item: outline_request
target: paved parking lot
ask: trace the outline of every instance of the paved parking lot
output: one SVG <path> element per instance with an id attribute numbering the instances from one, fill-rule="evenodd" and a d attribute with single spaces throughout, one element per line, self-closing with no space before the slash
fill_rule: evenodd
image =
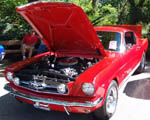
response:
<path id="1" fill-rule="evenodd" d="M 139 74 L 135 74 L 128 79 L 119 91 L 119 99 L 117 108 L 116 112 L 112 118 L 109 120 L 150 120 L 150 93 L 149 94 L 150 88 L 150 63 L 148 63 L 146 67 L 146 71 L 143 73 Z M 87 114 L 71 114 L 69 117 L 66 113 L 62 112 L 53 111 L 49 112 L 37 109 L 36 109 L 31 105 L 24 103 L 19 103 L 4 90 L 3 87 L 6 82 L 4 78 L 2 73 L 1 73 L 3 68 L 5 68 L 6 67 L 0 64 L 0 69 L 1 67 L 0 74 L 0 120 L 94 120 L 91 114 L 85 115 Z"/>

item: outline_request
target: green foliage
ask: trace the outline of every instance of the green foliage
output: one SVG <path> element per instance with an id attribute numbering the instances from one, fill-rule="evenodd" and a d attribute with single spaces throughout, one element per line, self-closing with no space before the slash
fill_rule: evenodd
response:
<path id="1" fill-rule="evenodd" d="M 16 9 L 15 11 L 16 6 L 27 3 L 27 0 L 20 0 L 22 1 L 16 0 L 1 0 L 0 3 L 0 11 L 3 11 L 1 12 L 0 13 L 0 18 L 9 17 L 9 22 L 12 22 L 18 18 L 17 16 Z"/>
<path id="2" fill-rule="evenodd" d="M 28 32 L 29 26 L 24 20 L 24 24 L 16 24 L 7 22 L 7 18 L 4 18 L 0 20 L 0 40 L 9 40 L 14 39 L 12 40 L 17 39 L 23 39 L 21 38 L 25 35 L 24 34 Z"/>
<path id="3" fill-rule="evenodd" d="M 16 9 L 16 6 L 27 3 L 29 1 L 25 0 L 20 0 L 22 1 L 16 0 L 1 0 L 0 3 L 0 12 L 1 10 L 0 15 L 0 40 L 4 40 L 17 39 L 22 39 L 23 36 L 28 29 L 28 25 L 29 26 L 21 16 L 17 14 L 15 7 Z"/>
<path id="4" fill-rule="evenodd" d="M 115 8 L 111 6 L 113 5 L 110 4 L 102 6 L 99 12 L 100 15 L 103 16 L 100 20 L 100 23 L 97 25 L 115 25 L 117 23 L 118 19 L 118 13 L 116 8 Z"/>
<path id="5" fill-rule="evenodd" d="M 46 0 L 49 1 L 57 1 L 68 2 L 72 2 L 78 5 L 79 6 L 81 6 L 88 16 L 91 21 L 92 21 L 93 25 L 102 25 L 129 24 L 134 22 L 134 24 L 143 24 L 144 28 L 144 37 L 149 37 L 150 39 L 150 21 L 150 6 L 150 1 L 148 0 L 144 0 L 144 3 L 140 7 L 139 4 L 142 0 L 131 0 L 134 1 L 134 8 L 133 5 L 128 1 L 130 0 L 105 0 L 105 2 L 100 4 L 100 0 Z M 27 22 L 17 13 L 15 8 L 20 5 L 28 3 L 28 0 L 0 0 L 0 40 L 15 39 L 22 39 L 23 35 L 27 32 L 28 32 L 29 26 Z"/>
<path id="6" fill-rule="evenodd" d="M 1 0 L 0 3 L 0 11 L 3 11 L 1 12 L 0 13 L 0 40 L 17 39 L 22 39 L 23 35 L 27 32 L 28 32 L 29 26 L 23 18 L 17 13 L 15 8 L 20 5 L 28 3 L 28 0 Z M 72 2 L 82 7 L 89 17 L 90 21 L 94 21 L 94 25 L 105 25 L 116 24 L 118 19 L 117 9 L 110 4 L 107 4 L 103 5 L 97 0 L 95 0 L 95 5 L 93 9 L 93 1 L 91 0 L 52 0 L 55 1 Z M 51 0 L 46 0 L 49 1 Z"/>
<path id="7" fill-rule="evenodd" d="M 102 5 L 101 3 L 97 3 L 97 8 L 96 6 L 93 10 L 92 2 L 87 3 L 82 4 L 82 6 L 81 6 L 85 12 L 86 12 L 88 16 L 91 21 L 95 21 L 92 23 L 95 25 L 113 25 L 111 24 L 115 25 L 117 22 L 118 18 L 117 9 L 111 6 L 111 4 Z"/>

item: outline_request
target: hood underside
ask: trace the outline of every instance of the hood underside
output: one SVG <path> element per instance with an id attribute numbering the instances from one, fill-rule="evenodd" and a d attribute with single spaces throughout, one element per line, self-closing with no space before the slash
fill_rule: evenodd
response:
<path id="1" fill-rule="evenodd" d="M 34 2 L 21 6 L 17 7 L 16 9 L 29 23 L 35 30 L 43 41 L 44 41 L 49 49 L 53 51 L 62 52 L 68 52 L 66 51 L 73 52 L 82 52 L 82 54 L 86 54 L 91 53 L 94 55 L 100 55 L 104 56 L 105 54 L 104 49 L 92 25 L 84 11 L 79 7 L 74 4 L 70 3 L 66 3 L 62 2 L 63 3 L 57 2 Z"/>

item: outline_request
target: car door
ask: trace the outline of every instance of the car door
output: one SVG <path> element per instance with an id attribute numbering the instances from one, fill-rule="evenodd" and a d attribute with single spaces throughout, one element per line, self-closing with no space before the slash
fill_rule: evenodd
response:
<path id="1" fill-rule="evenodd" d="M 138 44 L 136 37 L 134 33 L 135 32 L 129 31 L 128 31 L 124 33 L 123 42 L 126 49 L 122 54 L 121 57 L 121 65 L 120 74 L 121 72 L 120 77 L 120 81 L 119 81 L 120 83 L 123 79 L 132 74 L 132 73 L 136 68 L 138 64 L 140 61 L 141 57 L 140 57 L 142 54 L 142 52 L 139 45 Z"/>

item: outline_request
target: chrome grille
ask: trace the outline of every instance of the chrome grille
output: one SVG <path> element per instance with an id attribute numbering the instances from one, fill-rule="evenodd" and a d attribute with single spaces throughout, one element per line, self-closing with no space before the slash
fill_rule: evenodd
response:
<path id="1" fill-rule="evenodd" d="M 66 84 L 70 81 L 68 80 L 59 79 L 55 78 L 52 78 L 40 75 L 36 75 L 30 76 L 28 74 L 28 78 L 31 78 L 28 80 L 22 80 L 21 78 L 20 85 L 20 86 L 31 90 L 36 91 L 47 93 L 54 93 L 59 94 L 57 91 L 57 86 L 62 83 L 65 84 Z M 65 94 L 68 94 L 68 87 L 67 89 Z"/>

